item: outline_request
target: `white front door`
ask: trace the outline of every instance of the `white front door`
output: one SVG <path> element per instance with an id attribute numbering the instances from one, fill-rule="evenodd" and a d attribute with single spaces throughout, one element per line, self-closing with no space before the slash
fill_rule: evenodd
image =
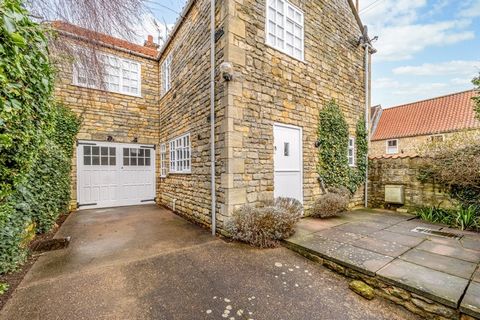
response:
<path id="1" fill-rule="evenodd" d="M 296 199 L 303 203 L 303 184 L 302 169 L 303 165 L 302 152 L 302 132 L 301 128 L 293 126 L 280 124 L 274 124 L 274 197 L 287 197 Z"/>
<path id="2" fill-rule="evenodd" d="M 77 149 L 77 199 L 80 210 L 81 209 L 134 205 L 153 202 L 155 197 L 155 148 L 151 145 L 125 144 L 118 143 L 87 141 L 79 141 Z"/>

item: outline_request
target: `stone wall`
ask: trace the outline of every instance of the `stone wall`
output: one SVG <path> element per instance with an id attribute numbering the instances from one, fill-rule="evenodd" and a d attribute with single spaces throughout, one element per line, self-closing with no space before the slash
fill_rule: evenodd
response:
<path id="1" fill-rule="evenodd" d="M 226 153 L 229 165 L 222 178 L 222 185 L 226 190 L 226 205 L 224 211 L 226 215 L 242 203 L 256 203 L 262 200 L 274 198 L 273 134 L 274 122 L 298 126 L 303 129 L 303 159 L 304 203 L 307 212 L 320 192 L 316 169 L 318 151 L 314 145 L 317 138 L 317 127 L 319 119 L 319 111 L 328 100 L 336 99 L 342 109 L 350 127 L 350 132 L 354 136 L 356 123 L 362 116 L 365 102 L 364 87 L 364 50 L 356 45 L 361 32 L 347 0 L 328 1 L 324 0 L 290 1 L 304 12 L 305 29 L 305 61 L 299 61 L 265 44 L 265 1 L 245 0 L 231 0 L 229 4 L 229 16 L 227 29 L 229 42 L 225 52 L 225 60 L 234 63 L 235 77 L 227 86 L 226 124 L 227 128 Z"/>
<path id="2" fill-rule="evenodd" d="M 419 207 L 428 206 L 440 205 L 444 207 L 451 207 L 451 200 L 447 194 L 443 193 L 439 186 L 431 183 L 422 183 L 417 179 L 423 160 L 421 157 L 413 157 L 406 156 L 394 158 L 374 158 L 369 161 L 369 207 L 376 208 L 384 208 L 389 206 L 385 201 L 385 185 L 403 185 L 405 188 L 405 202 L 404 207 L 409 210 L 412 210 Z M 398 207 L 398 204 L 393 207 Z"/>
<path id="3" fill-rule="evenodd" d="M 425 144 L 428 144 L 431 140 L 432 135 L 420 135 L 422 136 L 406 137 L 398 138 L 398 148 L 399 154 L 407 154 L 411 155 L 419 152 Z M 476 136 L 480 136 L 480 130 L 470 130 L 466 131 L 454 132 L 447 133 L 443 133 L 445 141 L 454 140 L 459 142 L 459 143 L 472 138 Z M 374 140 L 376 141 L 371 141 L 370 145 L 369 156 L 380 156 L 386 154 L 386 140 Z"/>
<path id="4" fill-rule="evenodd" d="M 80 131 L 76 139 L 104 141 L 111 135 L 115 142 L 130 143 L 137 137 L 138 143 L 149 144 L 157 144 L 159 139 L 159 122 L 158 101 L 159 93 L 158 62 L 153 58 L 151 59 L 105 47 L 97 50 L 140 62 L 142 79 L 141 88 L 141 96 L 139 97 L 82 87 L 73 84 L 73 69 L 72 60 L 57 56 L 58 72 L 56 81 L 55 94 L 57 100 L 72 109 L 82 120 Z M 72 207 L 76 207 L 76 151 L 72 163 L 73 167 L 72 174 Z M 86 44 L 74 41 L 69 38 L 65 38 L 72 45 L 76 44 L 81 46 Z M 159 162 L 157 153 L 157 167 Z"/>
<path id="5" fill-rule="evenodd" d="M 167 147 L 167 163 L 169 163 L 169 141 L 186 133 L 190 133 L 191 148 L 191 173 L 187 174 L 173 173 L 168 173 L 166 178 L 159 178 L 158 193 L 159 203 L 173 209 L 178 213 L 208 226 L 211 222 L 210 153 L 210 0 L 196 0 L 186 15 L 182 23 L 160 58 L 160 67 L 168 55 L 172 53 L 172 85 L 170 90 L 160 98 L 159 104 L 160 124 L 160 135 L 159 144 L 166 143 Z M 223 121 L 223 107 L 221 101 L 224 89 L 221 82 L 217 77 L 216 86 L 216 136 L 217 202 L 219 211 L 224 200 L 223 192 L 220 186 L 220 175 L 226 165 L 220 158 L 225 137 L 220 133 Z M 216 63 L 217 67 L 223 60 L 223 48 L 226 40 L 224 36 L 216 40 Z M 217 1 L 217 15 L 216 19 L 217 29 L 222 25 L 225 17 L 223 1 Z"/>

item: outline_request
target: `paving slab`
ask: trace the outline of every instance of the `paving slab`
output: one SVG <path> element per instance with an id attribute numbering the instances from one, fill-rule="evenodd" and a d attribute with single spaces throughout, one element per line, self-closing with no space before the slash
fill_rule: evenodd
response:
<path id="1" fill-rule="evenodd" d="M 468 280 L 429 268 L 408 262 L 400 259 L 396 259 L 385 267 L 377 272 L 377 275 L 386 282 L 396 285 L 410 291 L 426 297 L 430 299 L 444 304 L 453 308 L 457 308 L 461 298 L 468 284 Z"/>
<path id="2" fill-rule="evenodd" d="M 304 218 L 299 221 L 296 226 L 297 229 L 301 229 L 307 232 L 311 232 L 311 233 L 331 228 L 332 227 L 343 224 L 349 222 L 339 217 L 332 217 L 330 218 L 321 219 L 317 218 Z"/>
<path id="3" fill-rule="evenodd" d="M 327 229 L 315 233 L 316 236 L 318 236 L 340 242 L 345 243 L 350 243 L 356 241 L 364 235 L 362 235 L 345 231 L 337 229 Z"/>
<path id="4" fill-rule="evenodd" d="M 471 277 L 478 264 L 454 258 L 429 252 L 422 250 L 413 249 L 400 256 L 400 259 L 439 271 L 443 272 L 463 278 L 469 280 Z"/>
<path id="5" fill-rule="evenodd" d="M 385 231 L 393 232 L 399 234 L 408 235 L 406 236 L 415 237 L 424 240 L 428 238 L 428 235 L 411 231 L 416 227 L 412 226 L 409 226 L 396 224 L 392 226 L 385 229 Z"/>
<path id="6" fill-rule="evenodd" d="M 365 237 L 355 241 L 352 245 L 372 251 L 378 253 L 392 257 L 397 257 L 409 250 L 412 247 L 402 245 L 398 243 L 384 240 L 379 242 L 378 239 L 373 238 L 369 237 Z"/>
<path id="7" fill-rule="evenodd" d="M 348 232 L 353 233 L 364 235 L 368 235 L 385 228 L 383 228 L 379 227 L 372 224 L 356 222 L 353 222 L 341 225 L 340 225 L 334 228 Z"/>
<path id="8" fill-rule="evenodd" d="M 479 282 L 480 282 L 480 266 L 478 266 L 478 267 L 472 278 L 472 281 Z"/>
<path id="9" fill-rule="evenodd" d="M 420 244 L 417 249 L 423 250 L 434 253 L 459 259 L 467 261 L 476 263 L 480 262 L 480 252 L 478 251 L 462 248 L 449 246 L 441 244 L 431 241 L 427 240 Z"/>
<path id="10" fill-rule="evenodd" d="M 425 240 L 424 238 L 407 235 L 402 233 L 398 233 L 386 230 L 381 230 L 369 235 L 369 236 L 376 239 L 389 241 L 401 244 L 401 245 L 413 247 L 419 244 Z"/>
<path id="11" fill-rule="evenodd" d="M 287 242 L 300 246 L 308 250 L 313 253 L 318 254 L 322 256 L 329 256 L 344 244 L 327 238 L 323 238 L 314 234 L 309 234 L 309 235 L 302 237 L 297 238 L 293 237 L 288 239 Z"/>
<path id="12" fill-rule="evenodd" d="M 472 282 L 469 286 L 461 303 L 460 308 L 461 311 L 471 316 L 476 318 L 480 318 L 480 283 L 476 282 Z"/>
<path id="13" fill-rule="evenodd" d="M 393 260 L 394 258 L 368 250 L 356 247 L 350 244 L 346 244 L 328 253 L 328 258 L 339 264 L 363 273 L 369 275 L 374 276 L 376 272 Z"/>
<path id="14" fill-rule="evenodd" d="M 477 235 L 479 236 L 474 237 L 466 236 L 461 239 L 462 246 L 467 249 L 478 251 L 480 251 L 480 234 Z"/>

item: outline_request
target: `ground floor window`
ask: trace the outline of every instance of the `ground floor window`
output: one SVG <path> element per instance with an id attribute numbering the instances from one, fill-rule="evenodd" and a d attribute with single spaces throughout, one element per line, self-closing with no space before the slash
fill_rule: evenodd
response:
<path id="1" fill-rule="evenodd" d="M 170 173 L 191 173 L 191 162 L 190 139 L 190 134 L 186 134 L 170 141 Z"/>
<path id="2" fill-rule="evenodd" d="M 348 162 L 349 166 L 355 166 L 355 139 L 354 137 L 350 137 L 349 139 L 348 150 Z"/>
<path id="3" fill-rule="evenodd" d="M 166 177 L 167 175 L 167 160 L 166 156 L 167 148 L 165 143 L 164 143 L 160 145 L 160 165 L 161 177 Z"/>

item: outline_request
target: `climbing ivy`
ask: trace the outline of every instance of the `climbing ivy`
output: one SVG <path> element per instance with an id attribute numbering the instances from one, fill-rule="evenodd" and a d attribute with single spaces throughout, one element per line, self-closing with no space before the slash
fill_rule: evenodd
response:
<path id="1" fill-rule="evenodd" d="M 0 0 L 0 167 L 0 274 L 13 270 L 26 258 L 28 242 L 34 233 L 48 231 L 60 213 L 65 210 L 69 202 L 70 186 L 70 170 L 73 144 L 79 125 L 77 118 L 68 110 L 56 104 L 53 97 L 54 73 L 48 56 L 46 31 L 43 27 L 30 19 L 20 0 Z"/>
<path id="2" fill-rule="evenodd" d="M 472 80 L 472 83 L 475 85 L 477 94 L 473 99 L 474 101 L 474 109 L 476 113 L 476 117 L 480 120 L 480 74 Z"/>
<path id="3" fill-rule="evenodd" d="M 365 181 L 365 174 L 367 167 L 367 161 L 366 157 L 368 152 L 367 133 L 363 117 L 357 122 L 356 129 L 356 167 L 350 167 L 348 163 L 348 150 L 349 132 L 348 125 L 340 108 L 336 102 L 332 100 L 323 107 L 319 114 L 318 137 L 319 147 L 317 171 L 327 187 L 347 187 L 352 193 L 356 191 L 359 185 Z"/>

